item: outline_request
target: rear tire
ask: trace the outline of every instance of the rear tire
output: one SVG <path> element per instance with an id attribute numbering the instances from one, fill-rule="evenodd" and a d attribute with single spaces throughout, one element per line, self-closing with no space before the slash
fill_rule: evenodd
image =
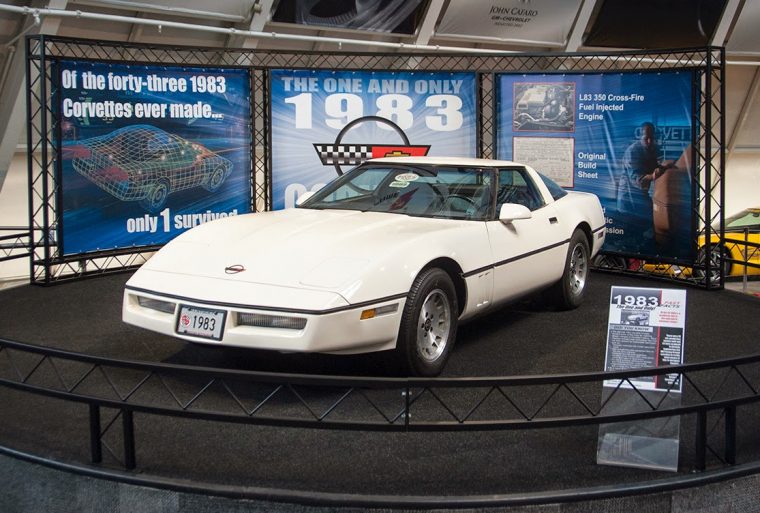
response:
<path id="1" fill-rule="evenodd" d="M 550 289 L 550 296 L 554 305 L 563 310 L 575 309 L 582 303 L 590 270 L 590 253 L 588 240 L 582 230 L 576 229 L 571 238 L 562 278 Z"/>
<path id="2" fill-rule="evenodd" d="M 166 181 L 161 180 L 152 185 L 149 189 L 148 193 L 145 198 L 140 201 L 141 206 L 150 213 L 155 214 L 159 212 L 165 204 L 170 191 L 170 187 Z"/>
<path id="3" fill-rule="evenodd" d="M 452 280 L 446 272 L 438 268 L 432 268 L 424 271 L 417 276 L 410 290 L 402 316 L 396 352 L 402 371 L 411 376 L 420 376 L 424 377 L 437 376 L 443 369 L 454 344 L 457 332 L 458 308 L 456 292 Z"/>

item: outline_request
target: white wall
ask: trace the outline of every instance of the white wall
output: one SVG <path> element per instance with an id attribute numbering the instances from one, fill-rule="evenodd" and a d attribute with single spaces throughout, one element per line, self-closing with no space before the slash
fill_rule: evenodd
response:
<path id="1" fill-rule="evenodd" d="M 726 171 L 725 187 L 726 199 L 724 210 L 726 216 L 731 215 L 747 207 L 760 207 L 760 151 L 751 153 L 734 153 L 728 161 Z"/>
<path id="2" fill-rule="evenodd" d="M 17 152 L 13 158 L 4 183 L 0 192 L 0 226 L 28 226 L 28 193 L 27 160 L 25 152 Z M 0 284 L 23 279 L 29 280 L 29 260 L 24 258 L 4 262 L 0 262 Z M 0 232 L 3 236 L 8 233 Z"/>

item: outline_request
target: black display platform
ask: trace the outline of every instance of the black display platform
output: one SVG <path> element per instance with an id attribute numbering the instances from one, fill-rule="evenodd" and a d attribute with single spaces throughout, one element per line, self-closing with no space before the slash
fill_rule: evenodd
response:
<path id="1" fill-rule="evenodd" d="M 136 416 L 137 455 L 140 473 L 221 485 L 335 493 L 448 497 L 527 493 L 667 478 L 669 473 L 595 465 L 597 427 L 534 430 L 443 433 L 386 433 L 245 426 L 150 416 Z M 393 375 L 386 355 L 345 356 L 284 354 L 193 345 L 126 325 L 120 322 L 121 296 L 128 275 L 114 275 L 48 288 L 28 286 L 0 291 L 0 337 L 113 358 L 241 369 L 339 375 Z M 578 310 L 567 312 L 554 311 L 533 303 L 520 303 L 500 310 L 460 328 L 458 343 L 444 372 L 444 377 L 549 374 L 601 371 L 603 366 L 609 296 L 611 285 L 676 288 L 673 284 L 597 272 L 592 274 L 586 301 Z M 87 407 L 0 388 L 0 441 L 7 447 L 63 461 L 88 462 Z M 687 288 L 686 364 L 760 352 L 760 299 L 733 292 Z M 752 455 L 747 461 L 756 461 L 760 452 L 760 440 L 751 434 L 753 426 L 740 422 L 740 455 Z M 682 442 L 681 471 L 689 472 L 692 457 L 688 435 Z M 684 431 L 691 432 L 688 419 L 682 423 Z"/>

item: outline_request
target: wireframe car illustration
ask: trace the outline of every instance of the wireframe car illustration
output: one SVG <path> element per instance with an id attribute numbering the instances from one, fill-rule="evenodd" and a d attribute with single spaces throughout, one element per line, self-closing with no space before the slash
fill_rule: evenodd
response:
<path id="1" fill-rule="evenodd" d="M 134 125 L 118 129 L 105 135 L 79 141 L 75 146 L 66 146 L 64 154 L 72 157 L 72 165 L 75 170 L 102 189 L 122 201 L 140 201 L 144 208 L 153 213 L 160 211 L 171 193 L 200 186 L 213 193 L 220 187 L 231 171 L 232 162 L 207 149 L 203 146 L 149 125 Z"/>
<path id="2" fill-rule="evenodd" d="M 605 238 L 605 220 L 597 196 L 564 190 L 529 167 L 512 162 L 462 158 L 402 157 L 370 160 L 333 181 L 293 209 L 238 216 L 203 224 L 177 237 L 160 250 L 127 281 L 123 299 L 123 321 L 193 342 L 293 352 L 356 353 L 395 349 L 401 369 L 411 375 L 432 376 L 441 372 L 455 341 L 458 324 L 494 309 L 498 305 L 546 288 L 559 306 L 567 309 L 579 306 L 584 296 L 592 257 L 600 250 Z"/>

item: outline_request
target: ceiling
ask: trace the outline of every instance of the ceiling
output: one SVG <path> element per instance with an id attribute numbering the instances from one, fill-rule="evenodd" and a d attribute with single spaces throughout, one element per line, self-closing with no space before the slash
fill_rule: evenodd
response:
<path id="1" fill-rule="evenodd" d="M 23 90 L 23 36 L 38 33 L 100 40 L 213 47 L 301 50 L 328 52 L 340 50 L 391 52 L 416 50 L 451 52 L 531 52 L 608 51 L 617 49 L 682 47 L 714 45 L 726 47 L 728 64 L 725 83 L 727 88 L 725 116 L 728 152 L 760 152 L 760 101 L 756 101 L 760 82 L 760 39 L 756 33 L 760 22 L 760 0 L 538 0 L 223 0 L 212 3 L 205 0 L 74 0 L 22 1 L 4 0 L 0 4 L 0 189 L 12 155 L 24 131 Z"/>

